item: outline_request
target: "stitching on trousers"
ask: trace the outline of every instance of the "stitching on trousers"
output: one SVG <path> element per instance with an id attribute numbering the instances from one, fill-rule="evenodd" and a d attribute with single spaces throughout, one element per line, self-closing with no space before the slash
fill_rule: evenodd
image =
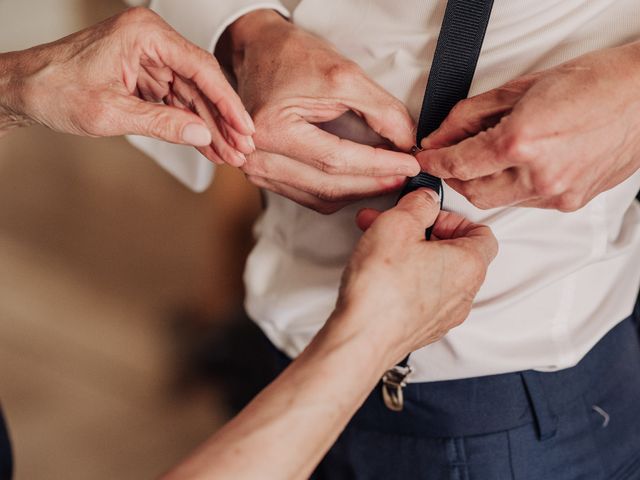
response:
<path id="1" fill-rule="evenodd" d="M 610 415 L 603 409 L 597 405 L 592 405 L 592 409 L 603 417 L 603 421 L 602 428 L 606 428 L 608 425 L 610 421 Z"/>

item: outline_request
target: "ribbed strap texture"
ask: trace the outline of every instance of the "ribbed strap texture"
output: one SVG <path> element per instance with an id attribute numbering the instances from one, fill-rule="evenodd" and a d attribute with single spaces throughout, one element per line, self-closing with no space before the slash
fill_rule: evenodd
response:
<path id="1" fill-rule="evenodd" d="M 467 97 L 473 78 L 493 5 L 493 0 L 449 0 L 446 9 L 434 56 L 422 105 L 417 129 L 416 144 L 419 147 L 422 140 L 438 128 L 456 104 Z M 423 187 L 431 188 L 442 195 L 442 184 L 441 180 L 426 173 L 420 173 L 418 176 L 411 178 L 401 193 L 401 197 L 413 190 Z"/>

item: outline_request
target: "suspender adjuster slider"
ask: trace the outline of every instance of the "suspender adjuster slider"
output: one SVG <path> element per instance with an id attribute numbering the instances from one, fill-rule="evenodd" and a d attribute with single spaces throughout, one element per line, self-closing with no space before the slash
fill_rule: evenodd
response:
<path id="1" fill-rule="evenodd" d="M 408 365 L 405 366 L 397 365 L 386 372 L 382 378 L 382 391 L 384 403 L 390 410 L 398 412 L 402 411 L 404 404 L 403 389 L 407 384 L 406 380 L 413 371 L 412 367 Z"/>

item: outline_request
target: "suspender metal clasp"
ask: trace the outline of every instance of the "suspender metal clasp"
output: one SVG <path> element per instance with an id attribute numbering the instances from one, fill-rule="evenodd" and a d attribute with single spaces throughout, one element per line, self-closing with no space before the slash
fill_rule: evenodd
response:
<path id="1" fill-rule="evenodd" d="M 412 367 L 408 365 L 405 366 L 397 365 L 386 372 L 382 378 L 382 391 L 384 403 L 390 410 L 398 412 L 403 411 L 404 402 L 403 389 L 407 384 L 406 380 L 413 371 Z"/>

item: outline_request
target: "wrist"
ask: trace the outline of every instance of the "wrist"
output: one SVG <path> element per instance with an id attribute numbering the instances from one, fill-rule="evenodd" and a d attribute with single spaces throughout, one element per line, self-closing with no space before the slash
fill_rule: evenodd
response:
<path id="1" fill-rule="evenodd" d="M 365 310 L 343 305 L 335 310 L 321 331 L 329 344 L 343 346 L 354 356 L 365 359 L 372 369 L 372 374 L 378 379 L 391 367 L 404 357 L 408 350 L 403 343 L 396 340 L 397 335 L 389 329 L 389 325 L 393 325 L 393 318 L 388 318 L 381 321 L 374 318 L 375 312 Z"/>
<path id="2" fill-rule="evenodd" d="M 228 27 L 228 37 L 230 41 L 231 48 L 235 51 L 242 51 L 250 45 L 264 38 L 264 29 L 289 27 L 291 24 L 277 12 L 273 10 L 255 10 L 243 16 Z"/>
<path id="3" fill-rule="evenodd" d="M 269 44 L 270 32 L 276 32 L 293 28 L 290 22 L 274 10 L 263 9 L 250 12 L 240 18 L 228 27 L 222 36 L 216 50 L 216 54 L 221 60 L 222 64 L 238 76 L 238 71 L 241 67 L 247 49 L 252 46 L 258 47 Z"/>
<path id="4" fill-rule="evenodd" d="M 22 61 L 22 54 L 19 52 L 12 52 L 8 53 L 0 54 L 0 135 L 6 133 L 10 129 L 29 125 L 34 123 L 26 113 L 25 102 L 26 79 L 28 70 Z"/>

